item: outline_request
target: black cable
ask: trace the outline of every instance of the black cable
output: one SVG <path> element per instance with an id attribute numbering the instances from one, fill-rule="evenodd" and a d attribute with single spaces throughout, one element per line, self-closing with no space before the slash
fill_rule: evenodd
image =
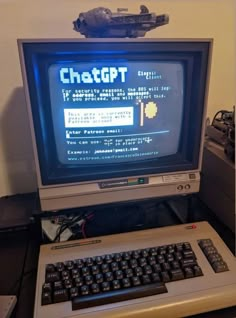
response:
<path id="1" fill-rule="evenodd" d="M 82 215 L 80 215 L 73 218 L 74 219 L 67 221 L 63 221 L 66 223 L 62 223 L 62 224 L 58 230 L 58 233 L 57 233 L 55 238 L 54 238 L 53 242 L 57 242 L 59 240 L 60 242 L 60 237 L 61 235 L 64 231 L 75 223 L 77 223 L 82 217 Z"/>

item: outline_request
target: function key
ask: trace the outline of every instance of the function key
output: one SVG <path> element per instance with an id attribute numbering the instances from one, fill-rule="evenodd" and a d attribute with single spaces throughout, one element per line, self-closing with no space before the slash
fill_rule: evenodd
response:
<path id="1" fill-rule="evenodd" d="M 212 265 L 213 268 L 216 273 L 225 272 L 225 271 L 229 271 L 228 267 L 226 263 L 227 262 L 221 261 L 217 261 L 219 262 L 214 262 Z"/>
<path id="2" fill-rule="evenodd" d="M 198 243 L 202 250 L 203 248 L 204 250 L 204 248 L 209 246 L 213 246 L 213 243 L 211 239 L 202 239 L 198 241 Z"/>

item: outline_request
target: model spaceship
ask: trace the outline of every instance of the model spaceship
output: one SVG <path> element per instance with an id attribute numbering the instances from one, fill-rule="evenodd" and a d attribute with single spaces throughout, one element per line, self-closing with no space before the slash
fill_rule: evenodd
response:
<path id="1" fill-rule="evenodd" d="M 139 14 L 132 14 L 120 12 L 112 13 L 110 9 L 104 7 L 100 7 L 89 10 L 89 11 L 80 13 L 78 18 L 73 22 L 75 31 L 79 32 L 87 38 L 96 37 L 94 38 L 100 37 L 104 38 L 113 37 L 121 38 L 126 37 L 132 38 L 141 37 L 145 36 L 146 32 L 161 26 L 169 23 L 169 16 L 166 14 L 157 15 L 154 13 L 149 13 L 148 7 L 141 5 Z"/>

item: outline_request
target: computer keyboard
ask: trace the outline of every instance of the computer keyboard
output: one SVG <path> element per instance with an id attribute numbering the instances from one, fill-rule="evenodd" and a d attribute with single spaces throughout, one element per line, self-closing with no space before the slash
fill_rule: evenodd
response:
<path id="1" fill-rule="evenodd" d="M 206 221 L 198 223 L 166 227 L 162 228 L 67 242 L 42 246 L 40 252 L 34 317 L 133 317 L 182 317 L 194 314 L 236 305 L 236 262 L 234 257 L 217 234 Z"/>

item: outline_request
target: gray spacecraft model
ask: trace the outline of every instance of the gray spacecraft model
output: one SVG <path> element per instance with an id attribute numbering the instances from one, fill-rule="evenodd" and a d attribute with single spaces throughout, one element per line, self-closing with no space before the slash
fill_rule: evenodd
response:
<path id="1" fill-rule="evenodd" d="M 103 7 L 95 8 L 86 12 L 80 13 L 78 19 L 73 22 L 75 31 L 79 32 L 87 38 L 99 38 L 97 37 L 106 38 L 111 37 L 116 38 L 120 38 L 127 37 L 132 38 L 141 37 L 145 36 L 146 32 L 161 26 L 169 23 L 169 16 L 166 14 L 157 15 L 154 13 L 149 13 L 148 7 L 141 5 L 139 14 L 132 14 L 120 12 L 112 13 L 110 9 Z"/>

